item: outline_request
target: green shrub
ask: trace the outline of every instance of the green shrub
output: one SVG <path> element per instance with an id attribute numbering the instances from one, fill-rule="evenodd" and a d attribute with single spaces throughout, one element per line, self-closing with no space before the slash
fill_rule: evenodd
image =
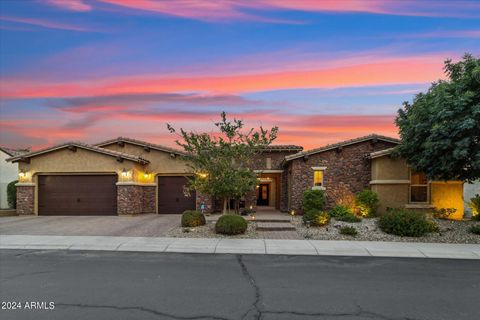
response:
<path id="1" fill-rule="evenodd" d="M 323 191 L 321 190 L 308 190 L 303 193 L 303 206 L 302 208 L 304 213 L 307 212 L 314 210 L 323 210 L 325 205 L 325 195 Z"/>
<path id="2" fill-rule="evenodd" d="M 325 212 L 318 210 L 311 210 L 309 211 L 304 213 L 302 219 L 304 223 L 304 224 L 312 226 L 323 226 L 327 225 L 330 221 L 330 215 L 326 212 Z"/>
<path id="3" fill-rule="evenodd" d="M 419 213 L 402 209 L 392 209 L 381 216 L 378 223 L 381 230 L 387 233 L 402 236 L 419 237 L 424 235 L 432 231 L 432 226 L 430 222 L 426 219 L 424 214 Z"/>
<path id="4" fill-rule="evenodd" d="M 336 220 L 345 222 L 356 223 L 360 222 L 363 220 L 359 217 L 354 215 L 355 214 L 350 213 L 345 215 L 337 217 L 336 216 Z"/>
<path id="5" fill-rule="evenodd" d="M 182 227 L 194 227 L 201 226 L 206 224 L 206 220 L 204 214 L 198 211 L 188 210 L 182 214 L 181 223 Z"/>
<path id="6" fill-rule="evenodd" d="M 480 221 L 480 195 L 476 193 L 475 197 L 471 198 L 468 204 L 469 207 L 472 211 L 472 219 Z"/>
<path id="7" fill-rule="evenodd" d="M 350 226 L 344 226 L 339 229 L 340 233 L 341 234 L 345 235 L 356 236 L 358 233 L 356 229 L 354 227 Z"/>
<path id="8" fill-rule="evenodd" d="M 429 232 L 435 233 L 433 232 L 439 232 L 439 228 L 437 224 L 437 223 L 433 222 L 435 221 L 429 220 L 427 218 L 427 222 L 429 226 Z"/>
<path id="9" fill-rule="evenodd" d="M 336 218 L 343 216 L 350 215 L 354 214 L 353 213 L 352 210 L 342 205 L 337 205 L 329 211 L 330 216 Z"/>
<path id="10" fill-rule="evenodd" d="M 7 186 L 7 201 L 10 208 L 16 208 L 16 188 L 15 184 L 18 183 L 18 180 L 17 180 L 10 182 Z"/>
<path id="11" fill-rule="evenodd" d="M 447 219 L 458 210 L 455 208 L 440 208 L 442 209 L 434 210 L 433 215 L 434 218 L 441 219 Z"/>
<path id="12" fill-rule="evenodd" d="M 477 225 L 471 226 L 469 230 L 471 234 L 472 233 L 475 234 L 480 235 L 480 226 L 478 223 Z"/>
<path id="13" fill-rule="evenodd" d="M 243 234 L 246 230 L 248 225 L 246 220 L 242 216 L 234 214 L 227 214 L 222 216 L 218 219 L 216 223 L 215 228 L 216 233 L 224 234 L 229 235 Z"/>
<path id="14" fill-rule="evenodd" d="M 367 217 L 375 217 L 379 206 L 379 202 L 378 195 L 374 192 L 368 189 L 364 189 L 362 192 L 357 193 L 355 201 L 356 206 L 362 216 Z"/>

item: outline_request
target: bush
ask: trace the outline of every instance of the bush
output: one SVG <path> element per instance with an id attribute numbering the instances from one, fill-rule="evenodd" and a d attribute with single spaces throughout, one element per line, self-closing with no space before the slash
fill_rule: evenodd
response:
<path id="1" fill-rule="evenodd" d="M 305 213 L 314 210 L 323 210 L 325 205 L 325 195 L 323 191 L 321 190 L 308 190 L 303 193 L 303 212 Z"/>
<path id="2" fill-rule="evenodd" d="M 340 234 L 346 235 L 355 236 L 359 233 L 357 231 L 354 227 L 350 226 L 344 226 L 339 229 L 340 230 Z"/>
<path id="3" fill-rule="evenodd" d="M 439 232 L 439 230 L 440 230 L 438 226 L 435 222 L 431 220 L 427 220 L 427 222 L 429 226 L 429 232 L 435 233 L 433 232 Z"/>
<path id="4" fill-rule="evenodd" d="M 470 232 L 471 233 L 475 234 L 480 235 L 480 225 L 476 224 L 478 225 L 471 226 L 469 230 Z"/>
<path id="5" fill-rule="evenodd" d="M 469 207 L 472 211 L 472 219 L 480 221 L 480 195 L 476 193 L 475 197 L 471 198 L 468 204 Z"/>
<path id="6" fill-rule="evenodd" d="M 378 195 L 374 192 L 368 189 L 364 189 L 362 192 L 357 193 L 355 201 L 356 206 L 362 216 L 367 217 L 375 217 L 379 206 L 379 202 Z"/>
<path id="7" fill-rule="evenodd" d="M 7 186 L 7 201 L 10 208 L 16 208 L 16 188 L 15 184 L 18 183 L 18 180 L 17 180 L 10 182 Z"/>
<path id="8" fill-rule="evenodd" d="M 350 213 L 345 215 L 337 217 L 336 220 L 345 222 L 356 223 L 360 222 L 363 220 L 359 217 L 354 215 L 355 214 Z"/>
<path id="9" fill-rule="evenodd" d="M 182 227 L 194 227 L 201 226 L 206 224 L 206 220 L 204 214 L 198 211 L 188 210 L 182 214 L 181 223 Z"/>
<path id="10" fill-rule="evenodd" d="M 327 225 L 330 221 L 330 216 L 327 212 L 323 212 L 319 210 L 311 210 L 309 211 L 304 213 L 303 217 L 302 217 L 304 224 L 306 224 L 312 226 L 323 226 Z"/>
<path id="11" fill-rule="evenodd" d="M 424 214 L 419 213 L 402 209 L 392 209 L 381 216 L 378 223 L 381 230 L 387 233 L 402 236 L 419 237 L 424 235 L 432 231 L 432 226 L 430 222 L 426 219 Z"/>
<path id="12" fill-rule="evenodd" d="M 243 234 L 246 230 L 248 225 L 246 220 L 242 216 L 233 214 L 227 214 L 222 216 L 218 219 L 216 223 L 215 228 L 216 233 L 224 234 L 229 235 Z"/>
<path id="13" fill-rule="evenodd" d="M 352 210 L 342 205 L 336 205 L 334 208 L 329 211 L 330 216 L 336 218 L 343 216 L 350 215 L 354 214 L 353 213 Z"/>
<path id="14" fill-rule="evenodd" d="M 458 210 L 455 208 L 440 208 L 442 209 L 435 210 L 433 213 L 433 217 L 439 219 L 447 219 Z"/>

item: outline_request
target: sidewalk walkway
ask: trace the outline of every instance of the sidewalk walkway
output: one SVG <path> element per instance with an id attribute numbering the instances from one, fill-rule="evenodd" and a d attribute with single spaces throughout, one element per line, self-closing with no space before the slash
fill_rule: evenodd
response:
<path id="1" fill-rule="evenodd" d="M 0 249 L 75 250 L 96 250 L 119 251 L 203 253 L 256 254 L 301 255 L 329 256 L 333 255 L 342 256 L 406 257 L 425 258 L 474 259 L 480 259 L 480 244 L 450 244 L 428 243 L 396 242 L 342 241 L 310 240 L 243 239 L 171 238 L 137 237 L 87 236 L 52 236 L 30 235 L 0 235 Z"/>

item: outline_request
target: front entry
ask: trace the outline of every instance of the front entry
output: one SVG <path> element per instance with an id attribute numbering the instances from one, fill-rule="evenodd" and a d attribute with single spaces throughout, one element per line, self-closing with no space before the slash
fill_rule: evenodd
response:
<path id="1" fill-rule="evenodd" d="M 260 184 L 258 189 L 257 198 L 257 206 L 267 206 L 269 205 L 270 189 L 270 185 L 268 184 Z"/>

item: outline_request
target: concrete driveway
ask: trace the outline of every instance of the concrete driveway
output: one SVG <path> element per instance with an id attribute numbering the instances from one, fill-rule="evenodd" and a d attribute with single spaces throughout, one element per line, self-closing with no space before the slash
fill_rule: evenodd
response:
<path id="1" fill-rule="evenodd" d="M 144 215 L 120 217 L 122 216 L 28 216 L 0 217 L 0 234 L 7 235 L 53 235 L 114 236 L 149 237 L 160 237 L 165 235 L 171 229 L 180 225 L 181 215 L 168 215 L 146 214 Z"/>

